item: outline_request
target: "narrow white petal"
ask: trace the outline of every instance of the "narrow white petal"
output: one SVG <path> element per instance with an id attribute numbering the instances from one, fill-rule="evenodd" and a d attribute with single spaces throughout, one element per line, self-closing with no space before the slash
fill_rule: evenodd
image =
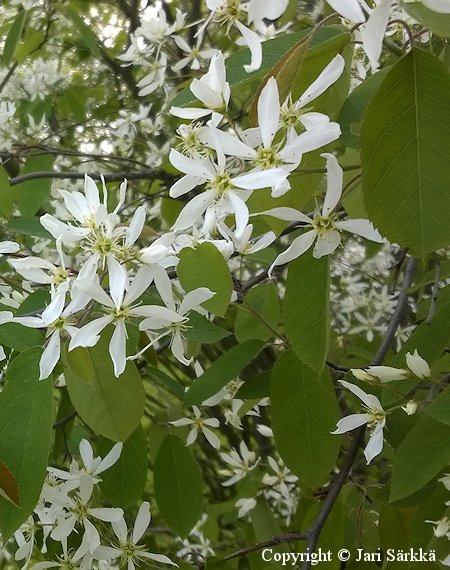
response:
<path id="1" fill-rule="evenodd" d="M 125 241 L 127 246 L 132 246 L 136 241 L 139 237 L 145 224 L 146 214 L 146 208 L 143 204 L 136 209 L 126 233 L 126 239 Z"/>
<path id="2" fill-rule="evenodd" d="M 210 299 L 216 294 L 205 287 L 200 287 L 186 294 L 180 305 L 179 311 L 180 315 L 186 315 L 192 310 L 200 307 L 201 304 Z"/>
<path id="3" fill-rule="evenodd" d="M 248 47 L 250 51 L 251 55 L 251 60 L 250 65 L 244 65 L 244 68 L 247 73 L 252 72 L 257 70 L 261 67 L 262 61 L 262 52 L 261 39 L 259 35 L 245 26 L 236 19 L 235 24 L 242 36 L 244 42 Z"/>
<path id="4" fill-rule="evenodd" d="M 59 331 L 55 330 L 50 337 L 49 341 L 41 357 L 39 365 L 40 369 L 40 380 L 48 378 L 56 365 L 60 357 L 60 340 Z"/>
<path id="5" fill-rule="evenodd" d="M 307 131 L 301 134 L 284 148 L 279 154 L 280 157 L 283 161 L 297 164 L 301 159 L 302 154 L 318 149 L 330 143 L 339 138 L 341 131 L 340 126 L 336 123 L 332 122 Z"/>
<path id="6" fill-rule="evenodd" d="M 365 21 L 365 17 L 364 13 L 361 8 L 360 4 L 358 0 L 327 0 L 328 4 L 337 12 L 343 17 L 353 22 L 357 23 L 361 23 Z"/>
<path id="7" fill-rule="evenodd" d="M 204 178 L 206 180 L 210 180 L 214 174 L 214 172 L 211 166 L 208 168 L 205 161 L 199 160 L 195 160 L 184 155 L 172 148 L 169 155 L 169 159 L 172 165 L 180 171 L 191 176 Z"/>
<path id="8" fill-rule="evenodd" d="M 364 424 L 368 423 L 370 418 L 368 414 L 353 414 L 348 416 L 347 416 L 338 421 L 337 426 L 335 431 L 331 432 L 333 434 L 342 434 L 351 431 Z"/>
<path id="9" fill-rule="evenodd" d="M 325 153 L 320 156 L 326 158 L 327 180 L 327 189 L 323 204 L 322 213 L 323 216 L 328 216 L 336 207 L 341 197 L 343 185 L 343 171 L 338 162 L 335 156 L 329 153 Z"/>
<path id="10" fill-rule="evenodd" d="M 203 425 L 202 430 L 202 431 L 205 437 L 212 447 L 217 450 L 220 449 L 220 441 L 218 437 L 208 428 L 204 426 Z"/>
<path id="11" fill-rule="evenodd" d="M 88 468 L 92 465 L 94 457 L 93 454 L 93 450 L 91 445 L 88 440 L 84 439 L 82 439 L 79 445 L 79 449 L 82 460 L 85 466 Z"/>
<path id="12" fill-rule="evenodd" d="M 169 193 L 171 198 L 177 198 L 189 192 L 195 188 L 199 185 L 203 183 L 203 178 L 190 175 L 185 175 L 171 186 Z"/>
<path id="13" fill-rule="evenodd" d="M 184 108 L 176 107 L 172 106 L 169 111 L 173 116 L 184 119 L 193 120 L 204 117 L 211 113 L 211 110 L 207 109 L 197 108 Z"/>
<path id="14" fill-rule="evenodd" d="M 297 258 L 304 253 L 310 248 L 316 237 L 317 233 L 315 230 L 311 230 L 294 239 L 290 247 L 276 258 L 269 271 L 269 275 L 271 274 L 274 267 L 276 266 L 285 264 Z"/>
<path id="15" fill-rule="evenodd" d="M 123 443 L 119 442 L 114 445 L 106 456 L 102 460 L 95 472 L 95 474 L 99 474 L 110 468 L 112 466 L 118 461 L 122 452 L 123 447 Z"/>
<path id="16" fill-rule="evenodd" d="M 227 197 L 229 201 L 231 211 L 234 213 L 236 226 L 235 233 L 236 238 L 240 238 L 246 227 L 249 220 L 249 212 L 248 208 L 243 200 L 234 192 L 228 190 Z"/>
<path id="17" fill-rule="evenodd" d="M 365 238 L 378 243 L 382 243 L 385 241 L 369 220 L 363 219 L 352 219 L 336 223 L 336 226 L 343 230 L 359 235 Z"/>
<path id="18" fill-rule="evenodd" d="M 69 351 L 79 346 L 86 347 L 94 346 L 99 340 L 99 335 L 108 324 L 112 322 L 113 318 L 109 315 L 94 320 L 81 327 L 72 337 L 69 346 Z"/>
<path id="19" fill-rule="evenodd" d="M 124 322 L 121 321 L 117 323 L 109 345 L 109 351 L 114 367 L 114 376 L 119 377 L 125 369 L 126 363 L 126 328 Z"/>
<path id="20" fill-rule="evenodd" d="M 330 230 L 318 237 L 317 242 L 315 246 L 313 251 L 313 255 L 315 258 L 319 258 L 329 254 L 333 253 L 340 243 L 341 239 L 340 233 L 335 230 Z"/>
<path id="21" fill-rule="evenodd" d="M 369 60 L 371 66 L 374 71 L 379 68 L 379 60 L 382 50 L 383 41 L 389 19 L 391 7 L 394 0 L 381 0 L 371 14 L 365 25 L 361 27 L 360 31 L 364 50 Z"/>
<path id="22" fill-rule="evenodd" d="M 339 380 L 340 384 L 341 384 L 355 395 L 369 408 L 374 409 L 378 409 L 382 410 L 383 409 L 379 400 L 375 395 L 368 394 L 356 385 L 350 383 L 342 380 Z"/>
<path id="23" fill-rule="evenodd" d="M 184 230 L 192 226 L 204 213 L 208 207 L 214 202 L 215 196 L 215 190 L 208 190 L 195 197 L 186 204 L 180 213 L 172 228 L 174 231 Z"/>
<path id="24" fill-rule="evenodd" d="M 132 538 L 133 543 L 137 543 L 141 538 L 151 522 L 150 506 L 148 502 L 143 502 L 140 507 L 138 511 L 133 529 Z"/>
<path id="25" fill-rule="evenodd" d="M 258 215 L 269 215 L 285 221 L 293 222 L 294 221 L 301 221 L 308 224 L 312 224 L 313 220 L 301 212 L 293 208 L 287 207 L 278 207 L 272 209 L 266 210 L 259 213 Z"/>
<path id="26" fill-rule="evenodd" d="M 382 451 L 383 445 L 383 429 L 381 425 L 377 425 L 374 430 L 370 437 L 367 445 L 364 451 L 364 454 L 366 458 L 367 464 L 369 464 L 375 456 L 376 457 Z"/>
<path id="27" fill-rule="evenodd" d="M 290 173 L 280 168 L 271 169 L 260 171 L 254 171 L 231 179 L 231 181 L 236 187 L 251 190 L 274 186 L 281 183 Z"/>
<path id="28" fill-rule="evenodd" d="M 261 132 L 262 141 L 265 148 L 270 148 L 274 137 L 279 127 L 280 105 L 278 87 L 275 77 L 270 77 L 263 89 L 258 99 L 257 109 L 258 111 L 258 122 Z"/>
<path id="29" fill-rule="evenodd" d="M 118 263 L 116 259 L 109 254 L 107 260 L 109 279 L 109 286 L 111 298 L 113 299 L 115 307 L 118 309 L 122 306 L 125 290 L 128 280 L 128 276 L 124 267 Z"/>
<path id="30" fill-rule="evenodd" d="M 323 93 L 342 75 L 345 65 L 345 59 L 338 53 L 323 70 L 317 78 L 302 95 L 299 100 L 300 107 L 304 107 Z"/>

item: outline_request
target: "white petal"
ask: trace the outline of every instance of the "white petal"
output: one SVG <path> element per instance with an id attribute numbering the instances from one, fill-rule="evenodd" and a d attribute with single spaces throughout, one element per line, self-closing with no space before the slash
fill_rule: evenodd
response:
<path id="1" fill-rule="evenodd" d="M 439 13 L 450 14 L 450 3 L 446 0 L 422 0 L 423 5 L 424 5 L 429 9 L 435 12 Z"/>
<path id="2" fill-rule="evenodd" d="M 421 379 L 427 378 L 431 376 L 431 371 L 429 366 L 427 362 L 421 357 L 416 349 L 412 355 L 409 351 L 406 355 L 406 362 L 408 367 L 414 374 L 416 376 Z"/>
<path id="3" fill-rule="evenodd" d="M 125 290 L 128 280 L 128 276 L 124 267 L 118 263 L 116 259 L 110 255 L 109 255 L 107 259 L 108 272 L 109 276 L 109 286 L 111 298 L 113 299 L 115 306 L 118 310 L 122 306 Z"/>
<path id="4" fill-rule="evenodd" d="M 202 426 L 202 431 L 205 437 L 212 447 L 217 450 L 220 449 L 220 441 L 218 437 L 208 428 L 204 426 Z"/>
<path id="5" fill-rule="evenodd" d="M 350 383 L 342 380 L 338 381 L 346 388 L 358 397 L 368 408 L 381 410 L 383 409 L 379 400 L 375 395 L 368 394 L 356 385 Z"/>
<path id="6" fill-rule="evenodd" d="M 122 452 L 123 447 L 123 443 L 119 442 L 114 445 L 106 456 L 102 460 L 95 472 L 96 475 L 101 473 L 108 469 L 116 463 L 119 459 Z"/>
<path id="7" fill-rule="evenodd" d="M 272 209 L 266 210 L 259 213 L 258 215 L 270 215 L 277 218 L 282 220 L 291 222 L 296 221 L 300 221 L 304 222 L 308 224 L 312 224 L 313 220 L 301 212 L 292 208 L 288 207 L 278 207 Z"/>
<path id="8" fill-rule="evenodd" d="M 183 108 L 171 106 L 169 113 L 178 118 L 193 120 L 204 117 L 211 113 L 211 110 L 207 109 L 197 108 Z"/>
<path id="9" fill-rule="evenodd" d="M 174 355 L 177 360 L 186 366 L 190 365 L 193 359 L 194 358 L 187 359 L 184 353 L 184 347 L 182 338 L 180 332 L 176 332 L 173 336 L 171 346 L 170 346 L 172 354 Z"/>
<path id="10" fill-rule="evenodd" d="M 109 345 L 109 351 L 114 367 L 114 373 L 116 377 L 119 377 L 125 369 L 126 363 L 126 329 L 124 321 L 121 321 L 117 323 Z"/>
<path id="11" fill-rule="evenodd" d="M 343 230 L 359 235 L 365 238 L 378 243 L 382 243 L 385 241 L 376 229 L 375 229 L 370 221 L 365 219 L 352 219 L 336 223 L 336 226 Z"/>
<path id="12" fill-rule="evenodd" d="M 79 445 L 79 449 L 82 460 L 86 468 L 90 468 L 93 462 L 94 457 L 93 454 L 93 450 L 88 440 L 84 439 L 82 439 Z"/>
<path id="13" fill-rule="evenodd" d="M 256 240 L 246 251 L 247 254 L 251 254 L 255 253 L 264 249 L 274 242 L 276 238 L 276 234 L 271 231 L 262 236 L 262 237 Z"/>
<path id="14" fill-rule="evenodd" d="M 197 427 L 193 427 L 189 433 L 186 442 L 186 446 L 192 445 L 196 440 L 198 435 L 198 431 Z"/>
<path id="15" fill-rule="evenodd" d="M 206 180 L 210 180 L 214 174 L 212 167 L 205 166 L 206 162 L 201 160 L 195 160 L 184 155 L 172 148 L 169 155 L 169 159 L 172 165 L 180 171 L 191 176 L 200 177 Z"/>
<path id="16" fill-rule="evenodd" d="M 186 294 L 182 301 L 180 305 L 179 311 L 180 315 L 186 315 L 193 309 L 199 308 L 201 304 L 210 299 L 216 294 L 205 287 L 200 287 Z"/>
<path id="17" fill-rule="evenodd" d="M 259 35 L 245 26 L 236 19 L 235 24 L 239 31 L 242 35 L 244 43 L 248 46 L 251 54 L 251 60 L 250 65 L 244 65 L 244 68 L 247 73 L 258 70 L 261 66 L 262 62 L 262 52 L 261 39 Z"/>
<path id="18" fill-rule="evenodd" d="M 86 347 L 94 346 L 98 342 L 100 333 L 113 319 L 112 315 L 108 315 L 94 320 L 88 323 L 82 327 L 73 335 L 69 345 L 69 351 L 79 346 Z"/>
<path id="19" fill-rule="evenodd" d="M 204 178 L 189 175 L 185 175 L 171 186 L 169 193 L 170 197 L 177 198 L 189 192 L 198 186 L 198 185 L 203 183 Z"/>
<path id="20" fill-rule="evenodd" d="M 136 544 L 141 538 L 151 522 L 150 506 L 148 502 L 143 502 L 140 507 L 137 514 L 133 530 L 132 537 L 132 541 Z"/>
<path id="21" fill-rule="evenodd" d="M 367 414 L 354 414 L 347 416 L 338 421 L 337 426 L 335 431 L 331 432 L 333 434 L 342 434 L 355 429 L 360 426 L 365 424 L 369 422 L 370 416 Z"/>
<path id="22" fill-rule="evenodd" d="M 366 458 L 367 464 L 369 464 L 375 456 L 376 457 L 382 451 L 383 445 L 383 429 L 381 423 L 375 427 L 375 428 L 369 439 L 368 443 L 364 451 L 364 454 Z"/>
<path id="23" fill-rule="evenodd" d="M 249 190 L 275 186 L 285 180 L 289 174 L 288 172 L 280 168 L 274 168 L 261 171 L 254 171 L 231 179 L 231 181 L 237 188 L 249 189 Z"/>
<path id="24" fill-rule="evenodd" d="M 39 365 L 40 369 L 40 380 L 45 379 L 50 375 L 57 363 L 59 359 L 60 355 L 60 338 L 59 331 L 55 330 L 50 337 L 49 341 L 41 357 Z"/>
<path id="25" fill-rule="evenodd" d="M 304 107 L 323 93 L 342 75 L 345 65 L 345 59 L 338 53 L 323 70 L 317 78 L 302 95 L 299 100 L 300 107 Z"/>
<path id="26" fill-rule="evenodd" d="M 144 551 L 143 551 L 139 553 L 141 557 L 156 561 L 165 564 L 174 565 L 172 566 L 177 566 L 177 564 L 176 564 L 170 560 L 167 556 L 159 554 L 151 553 Z"/>
<path id="27" fill-rule="evenodd" d="M 269 2 L 266 0 L 252 0 L 249 2 L 248 13 L 248 19 L 249 23 L 265 19 L 272 20 L 278 19 L 285 11 L 289 3 L 288 0 L 272 0 Z"/>
<path id="28" fill-rule="evenodd" d="M 124 305 L 129 306 L 143 294 L 147 290 L 150 285 L 152 281 L 154 276 L 154 272 L 153 268 L 145 265 L 140 267 L 131 283 L 127 292 L 124 299 Z"/>
<path id="29" fill-rule="evenodd" d="M 8 241 L 1 241 L 0 244 L 0 254 L 8 254 L 15 253 L 20 250 L 20 246 L 16 242 Z"/>
<path id="30" fill-rule="evenodd" d="M 265 148 L 270 148 L 274 137 L 279 127 L 280 105 L 278 88 L 276 80 L 274 77 L 270 77 L 260 94 L 257 105 L 258 113 L 258 122 L 261 132 L 262 141 Z"/>
<path id="31" fill-rule="evenodd" d="M 127 246 L 132 246 L 136 241 L 139 237 L 145 224 L 146 214 L 146 207 L 143 205 L 137 208 L 133 216 L 129 226 L 126 233 L 126 239 L 125 241 Z"/>
<path id="32" fill-rule="evenodd" d="M 323 216 L 328 216 L 335 208 L 341 197 L 343 185 L 343 171 L 338 162 L 335 156 L 329 153 L 325 153 L 320 156 L 326 158 L 327 180 L 327 189 L 323 204 L 322 213 Z"/>
<path id="33" fill-rule="evenodd" d="M 379 69 L 379 60 L 382 50 L 383 41 L 389 19 L 391 7 L 394 0 L 381 0 L 371 14 L 365 25 L 360 28 L 361 37 L 363 42 L 363 47 L 373 70 Z"/>
<path id="34" fill-rule="evenodd" d="M 236 238 L 240 238 L 242 234 L 246 227 L 249 220 L 249 212 L 248 208 L 243 200 L 234 192 L 228 190 L 227 197 L 229 201 L 231 211 L 234 213 L 236 226 L 235 233 Z"/>
<path id="35" fill-rule="evenodd" d="M 341 239 L 340 233 L 335 230 L 330 230 L 318 237 L 317 242 L 315 246 L 313 251 L 313 255 L 316 259 L 333 253 L 340 243 Z"/>
<path id="36" fill-rule="evenodd" d="M 296 164 L 301 160 L 301 155 L 303 154 L 320 148 L 339 138 L 341 131 L 340 126 L 336 123 L 331 122 L 331 123 L 309 130 L 301 134 L 284 148 L 279 154 L 280 158 L 284 161 Z"/>
<path id="37" fill-rule="evenodd" d="M 353 22 L 357 23 L 361 23 L 365 21 L 365 17 L 358 0 L 327 0 L 328 4 L 337 12 L 343 17 Z"/>
<path id="38" fill-rule="evenodd" d="M 125 543 L 127 539 L 127 535 L 128 531 L 126 523 L 123 517 L 120 518 L 120 519 L 116 521 L 112 521 L 112 526 L 115 533 L 120 542 Z"/>
<path id="39" fill-rule="evenodd" d="M 122 508 L 93 508 L 88 511 L 94 517 L 106 522 L 118 521 L 122 518 L 124 514 Z"/>
<path id="40" fill-rule="evenodd" d="M 214 202 L 215 196 L 215 190 L 208 190 L 195 197 L 186 204 L 180 213 L 172 228 L 174 231 L 184 230 L 192 226 L 204 213 L 208 207 Z"/>
<path id="41" fill-rule="evenodd" d="M 273 268 L 276 266 L 285 264 L 300 256 L 310 248 L 316 237 L 317 233 L 315 230 L 311 230 L 294 239 L 290 247 L 276 258 L 269 270 L 269 275 L 271 275 Z"/>

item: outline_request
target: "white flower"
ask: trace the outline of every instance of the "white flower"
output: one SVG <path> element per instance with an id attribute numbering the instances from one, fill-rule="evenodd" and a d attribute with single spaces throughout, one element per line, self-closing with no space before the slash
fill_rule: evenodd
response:
<path id="1" fill-rule="evenodd" d="M 354 376 L 360 380 L 372 382 L 377 379 L 383 382 L 388 382 L 402 380 L 408 378 L 408 372 L 405 370 L 387 366 L 370 366 L 364 369 L 350 369 Z"/>
<path id="2" fill-rule="evenodd" d="M 238 510 L 238 518 L 241 518 L 247 515 L 250 511 L 254 509 L 257 503 L 256 499 L 252 498 L 241 498 L 235 502 L 235 506 Z"/>
<path id="3" fill-rule="evenodd" d="M 270 215 L 289 222 L 301 222 L 312 229 L 294 239 L 289 248 L 277 257 L 269 270 L 270 275 L 275 266 L 287 263 L 303 254 L 317 241 L 313 251 L 313 257 L 318 258 L 330 254 L 339 246 L 341 239 L 340 232 L 345 230 L 381 244 L 384 240 L 367 219 L 356 219 L 339 221 L 336 215 L 332 213 L 341 198 L 343 179 L 343 171 L 334 155 L 327 153 L 321 155 L 327 159 L 327 189 L 321 213 L 316 212 L 313 219 L 293 208 L 281 207 L 261 212 L 260 214 Z"/>
<path id="4" fill-rule="evenodd" d="M 401 409 L 408 415 L 414 415 L 416 412 L 418 408 L 418 403 L 413 400 L 409 400 Z"/>
<path id="5" fill-rule="evenodd" d="M 443 518 L 437 521 L 426 520 L 425 523 L 430 523 L 436 525 L 434 529 L 433 530 L 433 534 L 438 538 L 445 537 L 443 536 L 448 536 L 450 533 L 450 519 L 447 517 L 443 517 Z"/>
<path id="6" fill-rule="evenodd" d="M 385 418 L 386 414 L 379 400 L 376 396 L 366 393 L 357 386 L 342 380 L 338 381 L 359 398 L 364 403 L 367 408 L 367 413 L 350 415 L 339 420 L 337 424 L 337 429 L 331 434 L 342 434 L 355 429 L 365 424 L 372 428 L 372 432 L 370 436 L 369 441 L 364 451 L 367 463 L 368 464 L 382 451 L 383 445 L 383 428 L 386 422 Z"/>
<path id="7" fill-rule="evenodd" d="M 129 532 L 125 521 L 123 517 L 117 520 L 112 521 L 112 526 L 119 543 L 117 547 L 112 547 L 100 546 L 94 551 L 93 556 L 97 560 L 114 560 L 120 558 L 122 564 L 126 564 L 128 570 L 135 570 L 136 565 L 139 566 L 149 560 L 165 564 L 176 566 L 167 556 L 153 553 L 147 551 L 145 546 L 138 544 L 151 522 L 150 506 L 148 502 L 144 502 L 140 507 L 136 517 L 132 532 Z"/>
<path id="8" fill-rule="evenodd" d="M 431 376 L 431 372 L 430 368 L 428 364 L 418 353 L 417 348 L 412 355 L 409 351 L 406 355 L 406 361 L 408 368 L 412 371 L 414 375 L 421 379 L 427 378 Z"/>
<path id="9" fill-rule="evenodd" d="M 212 298 L 215 293 L 204 287 L 200 287 L 186 294 L 181 302 L 177 305 L 172 295 L 165 300 L 170 308 L 162 307 L 154 307 L 152 313 L 148 315 L 139 325 L 139 329 L 146 332 L 148 335 L 154 331 L 159 331 L 167 328 L 135 355 L 127 358 L 132 360 L 137 358 L 158 341 L 167 335 L 171 335 L 171 339 L 170 346 L 172 353 L 178 361 L 187 366 L 192 362 L 192 359 L 187 359 L 184 353 L 185 352 L 183 331 L 188 328 L 189 316 L 190 311 L 203 312 L 201 304 Z"/>
<path id="10" fill-rule="evenodd" d="M 196 119 L 207 116 L 213 112 L 223 113 L 227 108 L 231 93 L 229 84 L 226 81 L 226 72 L 224 58 L 222 53 L 217 53 L 211 59 L 209 69 L 207 73 L 199 79 L 195 78 L 191 81 L 190 89 L 194 96 L 204 104 L 205 108 L 187 108 L 171 107 L 170 113 L 175 116 L 186 119 Z"/>
<path id="11" fill-rule="evenodd" d="M 168 422 L 176 427 L 192 426 L 186 441 L 186 445 L 188 446 L 194 443 L 197 438 L 199 429 L 201 431 L 211 446 L 215 449 L 220 449 L 220 440 L 210 428 L 211 427 L 217 428 L 220 427 L 220 421 L 216 418 L 209 418 L 205 419 L 201 417 L 201 412 L 197 406 L 193 406 L 194 418 L 181 418 L 179 420 Z"/>
<path id="12" fill-rule="evenodd" d="M 69 351 L 79 346 L 86 347 L 94 346 L 99 341 L 99 335 L 109 323 L 114 323 L 115 327 L 109 346 L 109 351 L 114 367 L 114 376 L 119 377 L 125 369 L 126 363 L 126 341 L 127 335 L 125 322 L 131 318 L 137 317 L 148 318 L 173 318 L 177 323 L 184 319 L 180 316 L 174 315 L 165 307 L 145 305 L 132 305 L 146 290 L 154 277 L 154 273 L 151 268 L 144 265 L 139 269 L 130 284 L 126 270 L 112 257 L 108 257 L 108 264 L 110 283 L 110 297 L 100 286 L 97 274 L 93 280 L 81 279 L 76 283 L 77 289 L 89 296 L 105 307 L 107 314 L 91 321 L 76 331 L 73 335 L 69 347 Z"/>
<path id="13" fill-rule="evenodd" d="M 240 454 L 234 448 L 228 453 L 220 453 L 221 459 L 231 466 L 231 469 L 221 470 L 220 474 L 230 477 L 221 484 L 224 486 L 231 486 L 242 479 L 251 471 L 256 467 L 261 459 L 261 457 L 256 458 L 256 453 L 249 450 L 245 442 L 241 441 L 239 448 Z"/>
<path id="14" fill-rule="evenodd" d="M 88 440 L 82 439 L 79 445 L 80 455 L 84 466 L 80 468 L 78 462 L 73 459 L 69 472 L 48 466 L 48 472 L 63 480 L 76 480 L 80 481 L 82 477 L 90 477 L 95 485 L 102 480 L 99 475 L 114 465 L 119 460 L 124 444 L 120 442 L 115 444 L 104 458 L 98 457 L 94 457 L 92 447 Z"/>

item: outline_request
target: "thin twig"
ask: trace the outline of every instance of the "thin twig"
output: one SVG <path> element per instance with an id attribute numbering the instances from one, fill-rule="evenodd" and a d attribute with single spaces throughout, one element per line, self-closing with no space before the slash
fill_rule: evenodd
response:
<path id="1" fill-rule="evenodd" d="M 9 183 L 13 186 L 30 180 L 41 179 L 84 179 L 86 173 L 74 172 L 61 172 L 45 171 L 43 172 L 33 172 L 10 178 Z M 126 178 L 128 180 L 152 180 L 163 177 L 167 178 L 167 174 L 166 174 L 152 170 L 144 170 L 137 172 L 128 172 L 108 173 L 102 174 L 106 182 L 112 182 L 121 181 Z M 100 174 L 92 173 L 89 175 L 96 180 L 100 180 L 101 178 Z"/>
<path id="2" fill-rule="evenodd" d="M 307 533 L 287 533 L 274 536 L 264 542 L 260 542 L 250 546 L 241 549 L 225 557 L 225 560 L 230 560 L 235 558 L 242 557 L 252 552 L 266 548 L 271 546 L 275 546 L 286 543 L 302 541 L 307 540 L 308 536 Z"/>

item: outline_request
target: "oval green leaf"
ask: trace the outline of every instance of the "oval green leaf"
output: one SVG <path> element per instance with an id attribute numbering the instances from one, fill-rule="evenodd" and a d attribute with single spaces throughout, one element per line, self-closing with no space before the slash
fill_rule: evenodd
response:
<path id="1" fill-rule="evenodd" d="M 201 472 L 191 452 L 180 439 L 172 435 L 168 435 L 165 439 L 160 448 L 154 464 L 154 486 L 155 496 L 160 512 L 170 526 L 174 530 L 182 537 L 186 537 L 198 521 L 203 511 L 203 485 Z"/>

